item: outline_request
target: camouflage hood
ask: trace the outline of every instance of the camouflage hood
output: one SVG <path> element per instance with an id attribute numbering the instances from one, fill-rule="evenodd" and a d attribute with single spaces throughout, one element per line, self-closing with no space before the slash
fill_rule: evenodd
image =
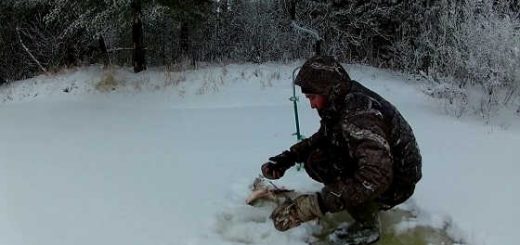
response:
<path id="1" fill-rule="evenodd" d="M 332 87 L 335 85 L 343 83 L 347 84 L 351 80 L 348 74 L 338 61 L 337 62 L 332 56 L 326 56 L 316 55 L 306 61 L 300 70 L 295 80 L 295 84 L 301 87 L 302 93 L 306 93 L 319 94 L 328 96 Z"/>

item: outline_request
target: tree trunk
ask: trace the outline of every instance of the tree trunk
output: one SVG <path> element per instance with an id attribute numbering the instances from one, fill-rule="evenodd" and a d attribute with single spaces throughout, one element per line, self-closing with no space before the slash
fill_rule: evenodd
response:
<path id="1" fill-rule="evenodd" d="M 99 47 L 103 60 L 104 65 L 105 67 L 109 65 L 110 63 L 110 59 L 108 54 L 108 50 L 107 49 L 106 44 L 103 37 L 101 35 L 98 40 L 99 42 Z"/>
<path id="2" fill-rule="evenodd" d="M 191 53 L 189 51 L 190 48 L 189 41 L 189 30 L 188 23 L 184 22 L 181 23 L 180 32 L 180 41 L 181 53 L 181 57 L 186 58 L 184 57 Z"/>
<path id="3" fill-rule="evenodd" d="M 289 13 L 291 21 L 295 21 L 296 19 L 296 0 L 293 0 L 289 1 L 289 7 L 288 5 L 289 11 Z"/>
<path id="4" fill-rule="evenodd" d="M 139 72 L 146 69 L 145 56 L 145 52 L 143 32 L 143 28 L 141 18 L 141 9 L 140 0 L 133 0 L 132 3 L 133 20 L 132 29 L 132 37 L 134 50 L 132 59 L 133 61 L 134 72 L 138 73 Z"/>
<path id="5" fill-rule="evenodd" d="M 180 33 L 180 37 L 181 55 L 182 59 L 187 59 L 187 58 L 191 59 L 191 65 L 196 68 L 196 58 L 195 49 L 193 49 L 193 47 L 190 42 L 190 24 L 186 22 L 182 22 L 181 24 Z"/>

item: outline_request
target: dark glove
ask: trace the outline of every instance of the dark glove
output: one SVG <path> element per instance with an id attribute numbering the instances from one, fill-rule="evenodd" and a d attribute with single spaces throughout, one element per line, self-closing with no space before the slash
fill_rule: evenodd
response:
<path id="1" fill-rule="evenodd" d="M 277 230 L 281 231 L 285 231 L 291 228 L 298 226 L 302 223 L 321 217 L 323 214 L 319 206 L 317 194 L 312 194 L 310 195 L 303 195 L 299 196 L 293 200 L 288 200 L 280 205 L 272 212 L 271 216 L 274 225 Z"/>
<path id="2" fill-rule="evenodd" d="M 262 172 L 262 173 L 266 178 L 271 179 L 278 179 L 282 177 L 287 169 L 294 165 L 295 163 L 294 157 L 292 153 L 288 151 L 284 151 L 284 152 L 276 156 L 269 158 L 268 162 L 263 164 L 261 168 Z"/>
<path id="3" fill-rule="evenodd" d="M 325 212 L 329 212 L 333 213 L 345 210 L 347 208 L 344 197 L 343 185 L 340 182 L 336 183 L 326 184 L 319 194 L 319 201 L 321 209 Z"/>

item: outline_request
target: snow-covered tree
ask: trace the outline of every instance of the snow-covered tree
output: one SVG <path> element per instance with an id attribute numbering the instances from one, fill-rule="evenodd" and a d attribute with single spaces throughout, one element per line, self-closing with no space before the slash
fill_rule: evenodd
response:
<path id="1" fill-rule="evenodd" d="M 412 72 L 422 71 L 439 83 L 447 82 L 453 84 L 456 89 L 478 88 L 482 90 L 480 113 L 487 115 L 495 110 L 496 106 L 510 103 L 519 96 L 520 80 L 520 36 L 520 22 L 519 13 L 514 11 L 519 1 L 485 1 L 471 0 L 463 1 L 441 0 L 431 5 L 428 12 L 422 14 L 421 32 L 417 35 L 402 39 L 395 43 L 398 54 L 396 58 L 398 65 Z"/>

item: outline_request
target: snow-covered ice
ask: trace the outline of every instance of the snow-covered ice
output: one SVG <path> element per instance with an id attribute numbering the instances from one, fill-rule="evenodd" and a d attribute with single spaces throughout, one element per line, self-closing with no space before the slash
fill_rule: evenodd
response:
<path id="1" fill-rule="evenodd" d="M 17 245 L 168 244 L 303 244 L 315 226 L 307 224 L 285 233 L 276 231 L 268 217 L 269 209 L 248 207 L 244 201 L 249 193 L 248 186 L 259 173 L 259 166 L 270 156 L 278 153 L 295 143 L 292 105 L 290 101 L 292 71 L 299 63 L 281 64 L 209 66 L 195 71 L 171 72 L 158 68 L 137 74 L 124 67 L 106 71 L 94 66 L 31 79 L 0 87 L 0 244 Z M 396 105 L 413 127 L 423 156 L 423 177 L 412 200 L 401 207 L 413 207 L 419 220 L 402 224 L 395 229 L 406 229 L 417 224 L 441 227 L 447 223 L 453 224 L 448 232 L 470 244 L 515 244 L 516 222 L 520 217 L 517 169 L 515 158 L 520 142 L 520 127 L 518 120 L 509 122 L 507 130 L 472 119 L 458 119 L 443 114 L 439 103 L 423 94 L 420 87 L 398 73 L 357 65 L 346 65 L 352 77 L 380 94 Z M 302 191 L 317 191 L 321 186 L 302 173 L 292 170 L 277 184 Z M 318 116 L 300 97 L 299 110 L 303 133 L 310 136 L 318 126 Z M 95 86 L 108 75 L 113 77 L 116 84 L 115 91 L 99 93 Z"/>

